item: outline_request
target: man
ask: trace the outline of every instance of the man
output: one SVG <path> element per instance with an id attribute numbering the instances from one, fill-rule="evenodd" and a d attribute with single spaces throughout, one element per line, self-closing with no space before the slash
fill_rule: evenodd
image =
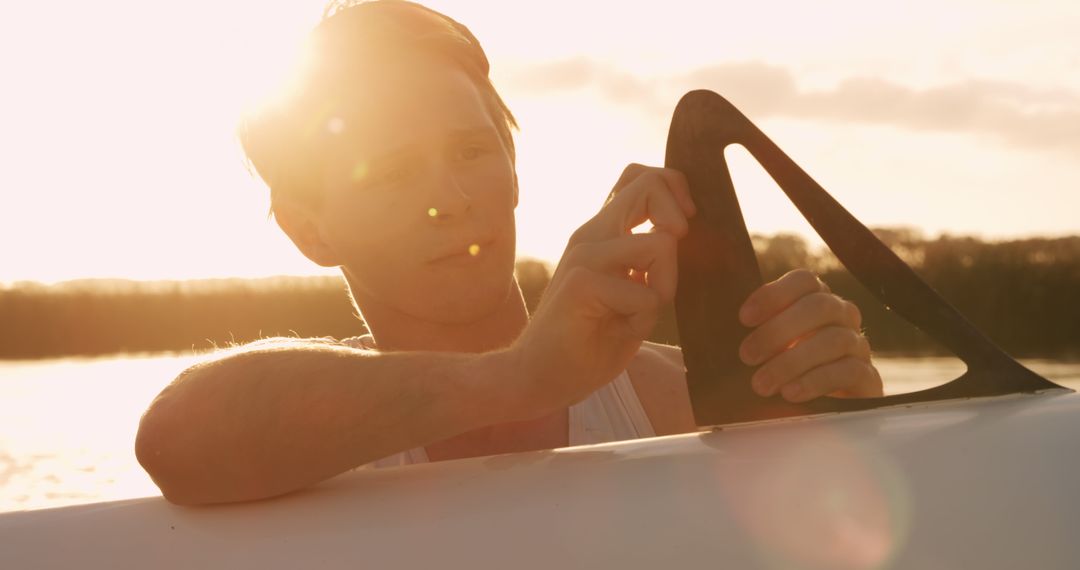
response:
<path id="1" fill-rule="evenodd" d="M 673 298 L 676 285 L 676 245 L 695 210 L 681 173 L 633 164 L 626 169 L 601 212 L 574 233 L 538 310 L 530 321 L 513 275 L 517 194 L 511 114 L 488 81 L 488 63 L 480 46 L 464 26 L 416 4 L 389 0 L 343 7 L 324 19 L 313 35 L 311 67 L 291 97 L 245 122 L 240 135 L 249 157 L 270 188 L 276 221 L 305 255 L 322 266 L 340 266 L 371 335 L 351 342 L 271 338 L 184 371 L 151 405 L 141 422 L 136 444 L 138 458 L 170 501 L 187 505 L 249 500 L 278 495 L 408 450 L 418 450 L 430 461 L 566 446 L 576 440 L 573 410 L 621 380 L 620 394 L 639 405 L 634 429 L 610 439 L 695 430 L 679 349 L 642 342 L 656 322 L 658 308 Z M 825 395 L 880 396 L 882 383 L 870 360 L 856 307 L 836 297 L 810 272 L 796 271 L 754 292 L 742 309 L 741 320 L 754 329 L 741 346 L 744 361 L 761 366 L 752 381 L 757 392 L 799 401 Z M 651 220 L 654 232 L 632 235 L 631 228 Z"/>

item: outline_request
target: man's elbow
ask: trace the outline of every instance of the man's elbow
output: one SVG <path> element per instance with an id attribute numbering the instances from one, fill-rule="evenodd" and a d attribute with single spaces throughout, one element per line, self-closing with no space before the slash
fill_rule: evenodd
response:
<path id="1" fill-rule="evenodd" d="M 209 442 L 192 441 L 185 438 L 189 431 L 171 422 L 164 414 L 154 415 L 153 409 L 142 418 L 135 440 L 135 452 L 137 460 L 161 491 L 164 498 L 174 504 L 184 506 L 199 506 L 250 501 L 268 498 L 285 493 L 290 489 L 268 488 L 268 482 L 253 476 L 245 470 L 237 472 L 225 463 L 202 452 Z"/>
<path id="2" fill-rule="evenodd" d="M 188 506 L 205 505 L 222 501 L 204 484 L 198 481 L 191 467 L 201 464 L 199 458 L 189 456 L 183 450 L 191 447 L 190 443 L 181 442 L 183 431 L 172 424 L 164 411 L 151 406 L 140 422 L 136 436 L 134 449 L 137 460 L 161 491 L 165 499 L 174 504 Z"/>

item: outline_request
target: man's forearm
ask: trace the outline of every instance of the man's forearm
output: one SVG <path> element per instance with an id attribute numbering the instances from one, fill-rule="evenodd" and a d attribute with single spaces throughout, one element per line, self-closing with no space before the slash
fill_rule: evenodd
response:
<path id="1" fill-rule="evenodd" d="M 270 497 L 303 487 L 379 458 L 483 426 L 513 420 L 510 390 L 505 383 L 506 353 L 475 355 L 455 353 L 375 353 L 336 345 L 291 343 L 287 346 L 252 349 L 195 366 L 181 374 L 152 404 L 141 422 L 136 444 L 137 457 L 171 502 L 197 504 L 248 500 Z"/>

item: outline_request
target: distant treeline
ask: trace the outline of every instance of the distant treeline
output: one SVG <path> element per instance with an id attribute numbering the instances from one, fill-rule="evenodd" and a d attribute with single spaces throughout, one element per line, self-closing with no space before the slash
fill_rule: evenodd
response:
<path id="1" fill-rule="evenodd" d="M 0 358 L 36 358 L 72 355 L 98 355 L 116 353 L 206 350 L 269 336 L 332 336 L 340 338 L 360 334 L 364 328 L 355 315 L 342 280 L 334 277 L 282 277 L 252 280 L 239 279 L 145 282 L 113 280 L 90 280 L 64 283 L 53 286 L 23 285 L 0 292 Z"/>
<path id="2" fill-rule="evenodd" d="M 216 280 L 183 282 L 79 281 L 50 286 L 23 284 L 0 291 L 0 358 L 33 358 L 139 352 L 204 350 L 270 336 L 329 337 L 342 338 L 364 333 L 363 323 L 357 318 L 340 277 L 290 277 L 255 280 Z M 876 230 L 878 236 L 989 337 L 1016 356 L 1078 357 L 1080 350 L 1080 236 L 988 242 L 969 237 L 942 236 L 930 240 L 911 230 Z M 876 351 L 911 354 L 944 353 L 931 339 L 883 307 L 826 251 L 813 250 L 798 236 L 780 234 L 753 238 L 764 277 L 771 280 L 796 266 L 816 270 L 836 293 L 857 303 L 863 311 L 865 328 Z M 551 268 L 538 261 L 523 259 L 517 263 L 517 275 L 530 310 L 535 307 L 550 277 Z M 668 307 L 654 333 L 653 340 L 678 344 L 674 311 Z"/>
<path id="3" fill-rule="evenodd" d="M 929 240 L 916 230 L 904 228 L 874 229 L 878 237 L 904 260 L 929 284 L 971 322 L 1010 354 L 1020 357 L 1080 358 L 1080 236 L 988 242 L 972 237 L 943 235 Z M 937 355 L 949 353 L 924 333 L 881 305 L 838 261 L 829 250 L 812 250 L 800 236 L 781 234 L 772 236 L 753 236 L 763 278 L 773 280 L 793 268 L 804 267 L 817 271 L 835 293 L 856 303 L 863 312 L 864 329 L 876 352 L 909 355 Z M 660 340 L 677 345 L 678 335 L 673 310 L 669 310 L 653 335 Z"/>

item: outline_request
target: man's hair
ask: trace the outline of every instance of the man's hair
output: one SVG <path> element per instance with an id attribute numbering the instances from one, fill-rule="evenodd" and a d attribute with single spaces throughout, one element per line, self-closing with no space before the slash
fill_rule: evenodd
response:
<path id="1" fill-rule="evenodd" d="M 516 121 L 490 81 L 488 60 L 478 41 L 465 26 L 440 13 L 415 3 L 402 0 L 381 0 L 365 2 L 338 0 L 327 6 L 321 21 L 309 38 L 310 58 L 298 83 L 288 96 L 244 115 L 238 129 L 239 139 L 250 164 L 269 187 L 271 194 L 271 211 L 282 198 L 318 202 L 324 145 L 333 131 L 341 127 L 341 117 L 347 108 L 347 101 L 363 91 L 365 83 L 378 79 L 378 74 L 416 59 L 439 59 L 464 71 L 479 91 L 501 139 L 513 162 L 515 151 L 511 130 L 517 128 Z"/>

